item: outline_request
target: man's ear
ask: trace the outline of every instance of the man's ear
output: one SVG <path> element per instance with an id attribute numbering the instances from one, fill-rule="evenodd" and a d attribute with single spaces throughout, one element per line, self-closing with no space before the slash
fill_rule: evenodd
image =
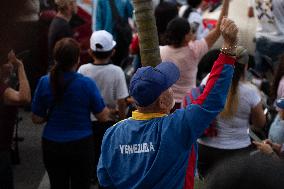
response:
<path id="1" fill-rule="evenodd" d="M 168 107 L 167 100 L 166 100 L 164 95 L 161 95 L 158 100 L 159 108 L 162 110 L 167 110 Z"/>
<path id="2" fill-rule="evenodd" d="M 88 53 L 93 59 L 94 54 L 93 56 L 93 51 L 90 49 L 88 49 Z"/>
<path id="3" fill-rule="evenodd" d="M 111 57 L 113 57 L 115 55 L 116 51 L 114 48 L 112 51 Z"/>

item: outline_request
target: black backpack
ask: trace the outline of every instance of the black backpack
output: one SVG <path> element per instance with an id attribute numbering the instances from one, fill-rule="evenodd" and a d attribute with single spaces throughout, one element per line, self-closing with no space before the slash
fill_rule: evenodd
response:
<path id="1" fill-rule="evenodd" d="M 132 38 L 132 30 L 128 22 L 128 20 L 123 19 L 119 14 L 115 4 L 114 0 L 109 0 L 111 8 L 112 14 L 112 16 L 114 20 L 113 30 L 116 34 L 116 40 L 118 48 L 119 48 L 120 45 L 124 46 L 128 46 L 131 42 Z"/>

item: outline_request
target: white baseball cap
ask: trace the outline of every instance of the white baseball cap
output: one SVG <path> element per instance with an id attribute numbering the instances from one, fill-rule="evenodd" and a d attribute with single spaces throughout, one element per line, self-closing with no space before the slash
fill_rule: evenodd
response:
<path id="1" fill-rule="evenodd" d="M 113 40 L 113 36 L 108 32 L 104 30 L 94 31 L 90 39 L 90 47 L 93 51 L 102 52 L 106 52 L 111 50 L 115 47 L 116 43 L 117 42 Z"/>

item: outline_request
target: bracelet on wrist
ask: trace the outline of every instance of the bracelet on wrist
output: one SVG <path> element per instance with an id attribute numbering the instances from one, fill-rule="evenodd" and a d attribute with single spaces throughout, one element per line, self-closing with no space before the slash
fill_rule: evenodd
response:
<path id="1" fill-rule="evenodd" d="M 233 46 L 229 47 L 222 47 L 220 50 L 221 53 L 229 56 L 236 56 L 236 50 L 237 46 Z"/>

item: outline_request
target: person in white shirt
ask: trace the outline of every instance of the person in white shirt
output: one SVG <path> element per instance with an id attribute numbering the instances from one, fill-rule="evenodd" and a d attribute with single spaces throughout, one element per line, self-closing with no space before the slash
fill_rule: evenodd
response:
<path id="1" fill-rule="evenodd" d="M 177 65 L 181 73 L 180 79 L 173 85 L 174 97 L 176 104 L 173 110 L 181 108 L 184 97 L 189 92 L 196 87 L 196 77 L 198 69 L 198 64 L 202 57 L 203 57 L 219 38 L 221 33 L 220 30 L 220 25 L 223 17 L 228 14 L 229 4 L 229 0 L 224 0 L 220 15 L 216 26 L 204 39 L 198 40 L 194 40 L 194 36 L 192 34 L 190 25 L 186 19 L 177 17 L 173 19 L 168 23 L 164 38 L 165 45 L 160 46 L 160 52 L 162 61 L 168 61 L 172 62 Z"/>
<path id="2" fill-rule="evenodd" d="M 90 39 L 90 46 L 89 53 L 93 59 L 93 62 L 81 66 L 77 71 L 85 76 L 89 77 L 96 83 L 99 90 L 103 98 L 106 105 L 111 111 L 111 119 L 113 120 L 105 123 L 98 122 L 92 114 L 94 139 L 95 147 L 94 145 L 95 153 L 95 164 L 96 166 L 99 159 L 102 139 L 105 132 L 108 128 L 118 121 L 126 118 L 126 111 L 127 105 L 125 100 L 129 95 L 125 76 L 123 70 L 118 66 L 112 64 L 111 59 L 115 52 L 114 48 L 117 43 L 113 40 L 113 36 L 108 32 L 103 30 L 93 32 L 93 33 Z M 94 173 L 93 178 L 94 180 L 96 174 Z"/>
<path id="3" fill-rule="evenodd" d="M 268 66 L 265 62 L 265 59 L 270 58 L 273 63 L 277 62 L 277 59 L 280 54 L 284 53 L 284 0 L 250 0 L 248 15 L 249 17 L 253 17 L 255 13 L 258 19 L 258 23 L 255 38 L 256 36 L 256 51 L 255 53 L 256 69 L 259 73 L 264 74 L 267 70 Z"/>
<path id="4" fill-rule="evenodd" d="M 231 87 L 229 92 L 224 110 L 217 116 L 217 136 L 211 137 L 203 137 L 198 139 L 199 147 L 199 160 L 198 164 L 199 176 L 204 177 L 207 175 L 209 170 L 213 168 L 218 162 L 234 155 L 250 151 L 251 142 L 247 130 L 250 126 L 250 119 L 254 127 L 262 128 L 265 124 L 266 120 L 262 107 L 260 93 L 256 87 L 246 81 L 245 74 L 248 66 L 247 64 L 249 59 L 247 50 L 242 47 L 237 47 L 237 59 Z"/>
<path id="5" fill-rule="evenodd" d="M 115 52 L 114 48 L 116 43 L 113 39 L 112 35 L 108 32 L 103 30 L 93 32 L 90 40 L 91 48 L 89 53 L 92 57 L 94 61 L 90 63 L 83 65 L 78 69 L 78 72 L 92 79 L 96 82 L 106 105 L 114 114 L 119 114 L 113 116 L 114 121 L 117 121 L 116 117 L 120 120 L 125 118 L 126 105 L 125 98 L 129 96 L 125 76 L 123 71 L 120 67 L 113 65 L 110 59 Z"/>

